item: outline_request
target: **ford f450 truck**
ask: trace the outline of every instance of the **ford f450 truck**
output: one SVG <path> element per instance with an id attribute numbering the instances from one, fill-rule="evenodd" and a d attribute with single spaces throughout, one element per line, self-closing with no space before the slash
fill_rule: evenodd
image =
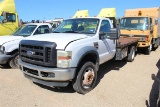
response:
<path id="1" fill-rule="evenodd" d="M 30 24 L 26 24 L 18 28 L 14 34 L 12 35 L 4 36 L 0 36 L 0 64 L 3 65 L 9 64 L 12 68 L 18 68 L 18 60 L 17 62 L 18 57 L 18 53 L 19 43 L 24 37 L 33 36 L 37 35 L 38 34 L 50 33 L 51 31 L 51 25 L 48 23 L 28 23 Z"/>
<path id="2" fill-rule="evenodd" d="M 130 9 L 126 10 L 125 13 L 124 17 L 121 19 L 120 24 L 121 36 L 128 37 L 130 37 L 139 38 L 138 47 L 142 49 L 145 49 L 145 53 L 148 55 L 150 54 L 151 50 L 154 50 L 158 48 L 160 40 L 160 7 L 156 7 L 154 8 L 148 8 Z"/>
<path id="3" fill-rule="evenodd" d="M 138 38 L 119 38 L 120 32 L 118 28 L 113 28 L 111 21 L 107 18 L 93 18 L 76 18 L 65 20 L 54 30 L 54 33 L 35 36 L 25 38 L 20 42 L 19 47 L 19 66 L 20 70 L 24 73 L 24 76 L 36 83 L 42 84 L 47 86 L 56 87 L 63 87 L 67 86 L 71 82 L 72 82 L 74 90 L 79 93 L 84 94 L 92 90 L 96 83 L 97 75 L 99 67 L 99 65 L 105 62 L 114 58 L 117 60 L 127 59 L 129 61 L 133 61 L 135 56 L 136 46 L 137 48 Z"/>

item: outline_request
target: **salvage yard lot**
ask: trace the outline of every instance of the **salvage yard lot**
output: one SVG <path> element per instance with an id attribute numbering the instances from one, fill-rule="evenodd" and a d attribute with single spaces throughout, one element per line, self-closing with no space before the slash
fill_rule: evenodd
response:
<path id="1" fill-rule="evenodd" d="M 129 62 L 127 63 L 123 61 L 110 61 L 100 66 L 100 70 L 98 72 L 98 78 L 96 87 L 90 92 L 85 95 L 82 95 L 75 92 L 74 91 L 71 86 L 66 87 L 61 89 L 55 88 L 51 88 L 39 85 L 33 83 L 29 80 L 25 78 L 20 70 L 16 69 L 12 69 L 0 67 L 0 107 L 54 107 L 110 107 L 146 107 L 146 102 L 150 103 L 149 102 L 149 98 L 152 91 L 151 90 L 156 87 L 152 87 L 154 81 L 151 77 L 151 74 L 157 74 L 159 70 L 160 66 L 160 60 L 159 62 L 160 54 L 160 47 L 155 51 L 151 52 L 151 55 L 146 55 L 139 53 L 137 55 L 132 63 Z"/>

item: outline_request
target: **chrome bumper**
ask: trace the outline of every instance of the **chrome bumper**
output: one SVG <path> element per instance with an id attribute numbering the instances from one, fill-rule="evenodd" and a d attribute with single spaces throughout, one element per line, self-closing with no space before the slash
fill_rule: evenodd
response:
<path id="1" fill-rule="evenodd" d="M 19 63 L 19 67 L 20 69 L 24 74 L 29 76 L 33 78 L 36 78 L 43 81 L 57 81 L 61 82 L 60 81 L 64 82 L 65 81 L 69 81 L 73 79 L 75 75 L 75 72 L 76 68 L 69 68 L 65 69 L 59 68 L 49 68 L 35 65 L 24 62 L 19 59 L 18 61 Z"/>
<path id="2" fill-rule="evenodd" d="M 8 61 L 12 56 L 10 55 L 0 54 L 0 64 L 6 64 Z"/>

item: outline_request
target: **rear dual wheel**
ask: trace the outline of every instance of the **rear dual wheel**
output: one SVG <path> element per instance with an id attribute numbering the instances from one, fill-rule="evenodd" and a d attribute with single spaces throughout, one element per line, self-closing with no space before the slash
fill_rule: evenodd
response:
<path id="1" fill-rule="evenodd" d="M 124 59 L 127 60 L 129 62 L 135 61 L 134 60 L 136 50 L 135 46 L 132 46 L 128 52 L 127 57 Z"/>

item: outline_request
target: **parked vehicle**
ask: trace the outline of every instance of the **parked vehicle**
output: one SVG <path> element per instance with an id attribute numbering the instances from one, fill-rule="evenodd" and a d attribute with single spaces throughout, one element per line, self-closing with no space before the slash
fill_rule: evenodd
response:
<path id="1" fill-rule="evenodd" d="M 88 10 L 78 10 L 73 17 L 74 18 L 80 18 L 85 17 L 89 17 L 89 15 Z"/>
<path id="2" fill-rule="evenodd" d="M 119 23 L 119 18 L 116 18 L 116 8 L 102 8 L 97 17 L 108 18 L 110 19 L 113 25 L 113 27 L 116 27 Z"/>
<path id="3" fill-rule="evenodd" d="M 58 25 L 62 23 L 64 19 L 62 18 L 56 18 L 53 20 L 47 20 L 46 23 L 50 23 L 52 27 L 52 31 L 54 31 L 54 30 Z"/>
<path id="4" fill-rule="evenodd" d="M 151 51 L 152 50 L 156 50 L 154 49 L 158 48 L 160 40 L 160 7 L 155 7 L 157 8 L 146 8 L 132 9 L 126 10 L 124 16 L 121 20 L 120 24 L 121 36 L 128 37 L 130 37 L 139 38 L 138 47 L 141 48 L 145 49 L 145 53 L 149 55 Z"/>
<path id="5" fill-rule="evenodd" d="M 19 66 L 20 70 L 24 73 L 24 76 L 36 83 L 42 84 L 47 86 L 56 87 L 64 87 L 68 85 L 71 80 L 74 90 L 79 93 L 84 94 L 92 90 L 95 86 L 98 72 L 99 66 L 105 62 L 114 58 L 117 60 L 125 59 L 131 62 L 134 60 L 136 48 L 137 47 L 138 39 L 134 38 L 119 38 L 120 32 L 118 28 L 113 28 L 112 22 L 107 18 L 97 18 L 76 18 L 65 20 L 56 28 L 52 34 L 44 34 L 41 38 L 33 37 L 29 37 L 25 38 L 20 42 L 19 47 Z"/>
<path id="6" fill-rule="evenodd" d="M 28 23 L 30 24 L 25 24 L 17 29 L 15 33 L 12 34 L 14 35 L 4 36 L 0 36 L 0 63 L 1 65 L 8 64 L 13 68 L 17 68 L 18 66 L 18 60 L 17 62 L 18 57 L 18 53 L 19 43 L 24 37 L 33 36 L 38 35 L 36 34 L 41 34 L 50 33 L 51 31 L 51 25 L 47 23 Z"/>
<path id="7" fill-rule="evenodd" d="M 18 18 L 18 12 L 17 14 L 15 5 L 14 0 L 4 0 L 0 2 L 0 36 L 5 35 L 10 35 L 14 33 L 18 27 L 18 21 L 19 23 Z"/>

